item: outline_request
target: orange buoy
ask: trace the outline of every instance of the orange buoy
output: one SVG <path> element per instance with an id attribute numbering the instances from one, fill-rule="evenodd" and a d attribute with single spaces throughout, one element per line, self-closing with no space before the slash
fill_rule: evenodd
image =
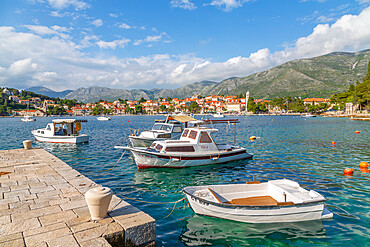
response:
<path id="1" fill-rule="evenodd" d="M 129 121 L 130 120 L 126 121 L 129 122 Z"/>
<path id="2" fill-rule="evenodd" d="M 359 167 L 362 168 L 368 168 L 369 166 L 370 165 L 366 162 L 360 162 Z"/>
<path id="3" fill-rule="evenodd" d="M 360 168 L 361 172 L 364 173 L 369 173 L 369 169 L 367 168 Z"/>
<path id="4" fill-rule="evenodd" d="M 353 173 L 353 169 L 349 168 L 345 168 L 347 169 L 344 169 L 344 175 L 352 175 Z"/>
<path id="5" fill-rule="evenodd" d="M 335 145 L 336 144 L 335 141 L 332 141 L 332 145 Z"/>
<path id="6" fill-rule="evenodd" d="M 360 131 L 356 131 L 353 133 L 360 134 Z"/>

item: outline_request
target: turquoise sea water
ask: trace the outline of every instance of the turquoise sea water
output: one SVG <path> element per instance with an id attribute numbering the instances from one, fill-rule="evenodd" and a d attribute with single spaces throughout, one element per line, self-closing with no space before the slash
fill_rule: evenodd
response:
<path id="1" fill-rule="evenodd" d="M 130 155 L 124 155 L 121 161 L 114 166 L 122 154 L 121 150 L 112 149 L 114 145 L 125 144 L 130 131 L 134 129 L 150 129 L 155 120 L 165 117 L 139 116 L 112 117 L 112 121 L 98 121 L 93 117 L 83 117 L 89 121 L 82 125 L 82 132 L 91 135 L 90 143 L 83 145 L 37 143 L 33 144 L 47 150 L 96 182 L 113 189 L 118 196 L 129 198 L 127 201 L 155 218 L 157 223 L 157 246 L 200 246 L 204 245 L 223 246 L 370 246 L 370 174 L 361 172 L 358 165 L 362 161 L 370 162 L 370 122 L 352 121 L 345 118 L 303 118 L 288 116 L 246 116 L 238 117 L 241 123 L 236 126 L 236 143 L 248 149 L 255 157 L 249 161 L 241 161 L 219 165 L 180 169 L 150 169 L 138 171 Z M 274 179 L 288 178 L 297 181 L 303 188 L 316 190 L 327 199 L 326 205 L 334 214 L 334 220 L 313 221 L 300 223 L 266 224 L 253 224 L 241 223 L 195 215 L 186 204 L 178 203 L 172 214 L 165 218 L 171 211 L 174 204 L 156 204 L 160 202 L 172 202 L 183 198 L 181 191 L 184 186 L 231 183 L 242 183 L 251 179 L 253 174 L 262 182 Z M 0 118 L 0 149 L 22 148 L 22 140 L 33 139 L 30 130 L 44 127 L 53 118 L 37 118 L 36 122 L 24 123 L 18 118 Z M 224 143 L 234 143 L 234 126 L 218 125 L 220 131 L 217 138 Z M 348 177 L 343 175 L 343 170 L 348 167 L 354 168 L 354 176 Z M 253 142 L 248 139 L 253 135 L 261 138 Z M 150 204 L 141 201 L 157 202 Z M 354 134 L 357 129 L 361 134 Z M 332 140 L 337 143 L 332 147 Z M 110 172 L 106 170 L 115 166 Z"/>

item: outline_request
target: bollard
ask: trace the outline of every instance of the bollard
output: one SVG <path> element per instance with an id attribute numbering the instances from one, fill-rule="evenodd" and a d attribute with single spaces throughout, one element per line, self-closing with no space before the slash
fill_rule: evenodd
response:
<path id="1" fill-rule="evenodd" d="M 85 199 L 87 203 L 91 217 L 92 220 L 100 220 L 104 218 L 106 216 L 111 199 L 113 194 L 110 188 L 104 187 L 99 187 L 91 189 L 85 193 Z"/>
<path id="2" fill-rule="evenodd" d="M 25 140 L 24 142 L 23 140 L 24 149 L 31 149 L 31 148 L 33 141 L 31 140 Z"/>

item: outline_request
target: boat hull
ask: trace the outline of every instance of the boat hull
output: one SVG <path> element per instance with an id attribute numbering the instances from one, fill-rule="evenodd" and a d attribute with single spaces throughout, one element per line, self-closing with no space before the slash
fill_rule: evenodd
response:
<path id="1" fill-rule="evenodd" d="M 266 223 L 289 222 L 297 222 L 302 221 L 317 220 L 325 218 L 323 215 L 324 207 L 324 202 L 300 205 L 288 206 L 264 207 L 225 206 L 208 203 L 190 195 L 186 194 L 187 199 L 192 209 L 196 214 L 219 218 L 248 223 Z"/>
<path id="2" fill-rule="evenodd" d="M 70 143 L 72 144 L 85 143 L 89 141 L 89 136 L 85 135 L 73 136 L 53 136 L 51 137 L 39 135 L 39 134 L 32 132 L 32 133 L 37 141 L 43 142 L 58 143 Z"/>
<path id="3" fill-rule="evenodd" d="M 160 140 L 158 139 L 142 138 L 140 138 L 136 136 L 129 136 L 129 138 L 130 142 L 133 147 L 150 147 L 151 144 L 155 141 Z"/>
<path id="4" fill-rule="evenodd" d="M 251 159 L 254 155 L 247 153 L 245 149 L 241 149 L 237 151 L 233 151 L 221 154 L 213 153 L 213 154 L 193 156 L 185 155 L 181 156 L 177 155 L 154 153 L 146 152 L 131 148 L 130 150 L 134 157 L 136 164 L 139 169 L 152 168 L 180 168 L 207 165 L 225 163 L 240 160 Z"/>

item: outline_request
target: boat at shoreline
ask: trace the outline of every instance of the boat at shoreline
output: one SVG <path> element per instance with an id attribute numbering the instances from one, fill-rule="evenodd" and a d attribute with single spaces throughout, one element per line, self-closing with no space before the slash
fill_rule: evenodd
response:
<path id="1" fill-rule="evenodd" d="M 187 127 L 187 123 L 193 121 L 197 120 L 186 115 L 177 115 L 175 116 L 167 116 L 166 120 L 156 121 L 151 130 L 147 130 L 143 131 L 138 135 L 135 134 L 129 135 L 129 141 L 133 147 L 150 147 L 153 142 L 162 140 L 179 139 L 183 130 L 183 122 Z"/>
<path id="2" fill-rule="evenodd" d="M 217 114 L 213 114 L 213 117 L 218 118 L 223 118 L 226 116 L 224 115 L 219 112 L 215 113 Z"/>
<path id="3" fill-rule="evenodd" d="M 301 117 L 306 117 L 304 118 L 311 117 L 316 117 L 316 115 L 313 115 L 309 113 L 304 113 L 306 114 L 302 114 Z"/>
<path id="4" fill-rule="evenodd" d="M 115 146 L 115 148 L 127 150 L 131 152 L 139 169 L 152 168 L 180 168 L 205 165 L 225 163 L 240 160 L 251 159 L 254 155 L 247 153 L 246 149 L 236 145 L 224 144 L 216 144 L 212 138 L 211 133 L 218 132 L 218 129 L 203 127 L 193 127 L 189 128 L 185 128 L 179 140 L 154 141 L 149 148 L 143 147 Z"/>
<path id="5" fill-rule="evenodd" d="M 107 121 L 111 120 L 111 118 L 106 116 L 101 116 L 97 117 L 97 120 L 100 121 Z"/>
<path id="6" fill-rule="evenodd" d="M 324 207 L 325 198 L 320 194 L 313 190 L 308 191 L 304 189 L 296 182 L 286 179 L 272 180 L 264 183 L 256 182 L 251 182 L 244 184 L 209 185 L 199 186 L 191 186 L 187 187 L 182 190 L 185 195 L 192 209 L 196 214 L 249 223 L 261 223 L 294 222 L 314 220 L 333 218 L 333 214 Z"/>
<path id="7" fill-rule="evenodd" d="M 85 134 L 80 134 L 79 132 L 81 129 L 81 123 L 87 122 L 87 120 L 65 119 L 57 119 L 52 121 L 52 123 L 48 123 L 46 127 L 42 129 L 39 129 L 31 131 L 32 135 L 34 136 L 36 140 L 41 142 L 62 143 L 70 143 L 75 144 L 89 142 L 89 136 Z"/>
<path id="8" fill-rule="evenodd" d="M 25 116 L 20 120 L 23 122 L 32 122 L 37 120 L 31 116 L 25 115 L 27 116 Z"/>

